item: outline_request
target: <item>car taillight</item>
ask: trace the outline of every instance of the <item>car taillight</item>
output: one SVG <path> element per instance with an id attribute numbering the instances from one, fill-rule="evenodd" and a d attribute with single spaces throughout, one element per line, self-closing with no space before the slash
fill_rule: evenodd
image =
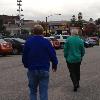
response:
<path id="1" fill-rule="evenodd" d="M 7 46 L 7 43 L 2 43 L 2 46 L 5 47 Z"/>
<path id="2" fill-rule="evenodd" d="M 2 47 L 9 48 L 7 47 L 11 47 L 12 46 L 8 43 L 2 43 Z"/>

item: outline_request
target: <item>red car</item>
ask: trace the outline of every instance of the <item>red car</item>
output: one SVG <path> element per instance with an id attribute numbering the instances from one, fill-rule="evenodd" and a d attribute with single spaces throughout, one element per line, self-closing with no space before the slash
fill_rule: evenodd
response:
<path id="1" fill-rule="evenodd" d="M 12 46 L 12 44 L 7 42 L 2 39 L 0 39 L 0 55 L 3 55 L 4 56 L 11 53 L 13 49 Z"/>
<path id="2" fill-rule="evenodd" d="M 53 37 L 43 37 L 49 40 L 54 48 L 57 49 L 61 48 L 60 47 L 60 42 L 56 39 Z"/>
<path id="3" fill-rule="evenodd" d="M 60 47 L 60 43 L 57 39 L 53 38 L 49 38 L 52 40 L 53 47 L 56 49 L 59 49 Z"/>

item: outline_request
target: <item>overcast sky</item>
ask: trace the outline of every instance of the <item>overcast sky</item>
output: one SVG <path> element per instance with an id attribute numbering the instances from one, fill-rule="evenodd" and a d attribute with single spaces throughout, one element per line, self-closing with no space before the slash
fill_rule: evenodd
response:
<path id="1" fill-rule="evenodd" d="M 26 19 L 39 20 L 45 20 L 45 17 L 50 15 L 52 14 L 53 16 L 48 17 L 48 20 L 70 20 L 72 15 L 76 15 L 77 18 L 78 13 L 81 12 L 82 12 L 83 16 L 83 19 L 88 20 L 89 20 L 90 17 L 94 19 L 94 20 L 98 18 L 100 18 L 100 0 L 22 0 L 22 7 L 24 11 L 22 13 L 24 14 L 24 18 Z M 0 15 L 4 14 L 5 15 L 16 15 L 18 14 L 17 9 L 18 8 L 17 4 L 17 0 L 0 0 Z M 62 14 L 59 16 L 54 14 L 58 14 L 58 13 Z"/>

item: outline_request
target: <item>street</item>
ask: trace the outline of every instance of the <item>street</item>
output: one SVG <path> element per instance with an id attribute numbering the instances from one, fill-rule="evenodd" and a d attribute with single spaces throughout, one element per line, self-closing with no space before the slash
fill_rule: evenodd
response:
<path id="1" fill-rule="evenodd" d="M 100 46 L 95 46 L 92 48 L 86 48 L 86 53 L 83 59 L 81 67 L 81 76 L 80 87 L 77 92 L 73 92 L 73 86 L 69 76 L 69 74 L 65 60 L 63 56 L 63 49 L 59 50 L 56 50 L 59 62 L 58 67 L 58 69 L 56 73 L 53 73 L 51 69 L 50 73 L 50 77 L 49 90 L 49 100 L 100 100 Z M 27 76 L 27 69 L 25 69 L 21 61 L 21 55 L 11 55 L 4 57 L 0 57 L 0 100 L 29 100 L 29 95 Z"/>

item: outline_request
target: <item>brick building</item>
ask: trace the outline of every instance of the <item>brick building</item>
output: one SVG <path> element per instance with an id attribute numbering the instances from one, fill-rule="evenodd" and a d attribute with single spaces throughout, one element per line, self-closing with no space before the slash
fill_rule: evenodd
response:
<path id="1" fill-rule="evenodd" d="M 3 24 L 7 24 L 12 23 L 10 24 L 15 24 L 16 21 L 19 20 L 19 16 L 12 16 L 4 15 L 0 15 L 0 19 L 4 20 L 3 21 Z"/>

